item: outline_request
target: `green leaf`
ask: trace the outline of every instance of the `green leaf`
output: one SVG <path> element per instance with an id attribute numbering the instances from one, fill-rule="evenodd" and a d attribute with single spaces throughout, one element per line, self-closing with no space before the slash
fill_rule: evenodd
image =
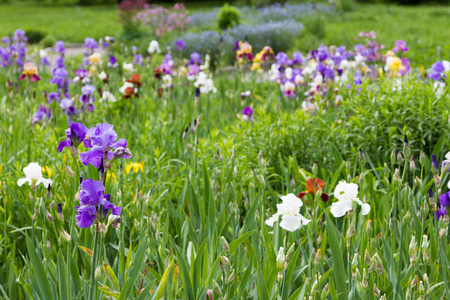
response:
<path id="1" fill-rule="evenodd" d="M 327 214 L 325 214 L 326 218 L 327 229 L 328 239 L 330 244 L 333 260 L 334 274 L 338 296 L 338 299 L 343 300 L 348 300 L 347 291 L 348 293 L 346 282 L 346 274 L 342 254 L 337 238 L 335 234 L 334 225 Z"/>
<path id="2" fill-rule="evenodd" d="M 140 271 L 141 270 L 147 248 L 147 240 L 145 239 L 143 240 L 142 240 L 138 248 L 132 261 L 131 270 L 131 271 L 127 273 L 127 278 L 124 286 L 120 294 L 120 295 L 119 299 L 122 300 L 127 299 L 135 283 Z M 129 256 L 131 256 L 131 253 L 129 253 Z"/>
<path id="3" fill-rule="evenodd" d="M 26 240 L 27 248 L 31 264 L 34 270 L 34 274 L 36 278 L 38 283 L 38 287 L 34 287 L 40 291 L 41 298 L 47 300 L 54 299 L 50 286 L 47 275 L 45 271 L 41 260 L 37 254 L 35 247 L 32 244 L 28 236 L 27 235 Z"/>
<path id="4" fill-rule="evenodd" d="M 255 230 L 251 230 L 253 231 L 248 232 L 244 234 L 243 234 L 239 237 L 229 244 L 230 250 L 230 255 L 234 253 L 234 251 L 236 251 L 239 245 L 246 240 L 249 236 L 255 232 Z"/>

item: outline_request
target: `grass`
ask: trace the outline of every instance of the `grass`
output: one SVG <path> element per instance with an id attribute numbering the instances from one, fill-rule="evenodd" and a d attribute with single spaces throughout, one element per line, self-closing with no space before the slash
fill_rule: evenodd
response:
<path id="1" fill-rule="evenodd" d="M 79 43 L 83 42 L 85 37 L 90 36 L 96 39 L 107 36 L 116 36 L 120 35 L 122 28 L 119 22 L 118 7 L 114 6 L 94 6 L 90 7 L 70 6 L 52 6 L 42 5 L 36 2 L 15 2 L 11 4 L 6 4 L 0 5 L 0 16 L 3 24 L 0 30 L 0 35 L 5 36 L 12 34 L 18 27 L 28 31 L 30 29 L 43 31 L 48 35 L 52 36 L 57 40 L 61 40 Z"/>

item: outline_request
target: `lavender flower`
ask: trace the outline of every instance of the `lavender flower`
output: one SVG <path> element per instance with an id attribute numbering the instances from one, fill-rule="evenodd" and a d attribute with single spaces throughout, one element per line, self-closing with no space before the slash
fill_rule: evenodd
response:
<path id="1" fill-rule="evenodd" d="M 110 203 L 110 195 L 108 194 L 103 195 L 105 188 L 100 181 L 96 181 L 89 179 L 85 179 L 81 184 L 81 189 L 79 194 L 79 198 L 81 206 L 77 206 L 77 211 L 78 215 L 75 217 L 77 221 L 76 225 L 82 228 L 86 228 L 93 225 L 95 218 L 100 222 L 101 220 L 105 219 L 111 208 L 112 214 L 117 216 L 120 215 L 122 209 L 121 207 L 117 207 Z"/>
<path id="2" fill-rule="evenodd" d="M 434 63 L 431 68 L 431 73 L 427 76 L 430 78 L 434 80 L 440 80 L 441 78 L 445 78 L 445 73 L 444 75 L 445 69 L 444 65 L 442 62 L 438 61 L 439 62 Z"/>
<path id="3" fill-rule="evenodd" d="M 113 126 L 107 123 L 102 124 L 97 124 L 97 126 L 89 129 L 86 135 L 90 142 L 85 143 L 85 147 L 92 148 L 89 151 L 80 153 L 80 160 L 85 165 L 92 164 L 94 167 L 99 168 L 103 160 L 104 165 L 105 165 L 119 158 L 123 158 L 127 159 L 132 156 L 131 152 L 126 148 L 127 144 L 126 139 L 119 139 L 117 142 L 117 135 L 113 128 Z"/>

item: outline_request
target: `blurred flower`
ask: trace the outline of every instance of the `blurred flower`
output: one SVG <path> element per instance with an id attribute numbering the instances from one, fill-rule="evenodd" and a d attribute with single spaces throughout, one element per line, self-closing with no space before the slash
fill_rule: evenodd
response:
<path id="1" fill-rule="evenodd" d="M 200 92 L 203 94 L 211 92 L 215 93 L 218 91 L 217 90 L 214 86 L 213 80 L 212 79 L 207 77 L 206 73 L 202 72 L 200 72 L 197 80 L 194 84 L 195 87 L 200 88 Z"/>
<path id="2" fill-rule="evenodd" d="M 138 91 L 137 87 L 136 89 L 133 83 L 126 81 L 122 87 L 119 90 L 123 95 L 124 98 L 129 98 L 134 95 L 137 95 Z"/>
<path id="3" fill-rule="evenodd" d="M 42 172 L 42 167 L 37 163 L 31 162 L 28 166 L 23 169 L 23 173 L 24 172 L 26 177 L 24 178 L 20 178 L 17 182 L 18 186 L 22 186 L 23 184 L 27 182 L 33 187 L 40 184 L 41 183 L 47 188 L 52 184 L 52 180 L 44 178 L 43 179 Z"/>
<path id="4" fill-rule="evenodd" d="M 104 101 L 113 103 L 117 101 L 117 100 L 111 92 L 107 91 L 103 91 L 102 97 L 100 101 Z"/>
<path id="5" fill-rule="evenodd" d="M 352 209 L 352 204 L 354 200 L 357 203 L 361 206 L 361 211 L 362 215 L 367 215 L 370 211 L 370 205 L 361 201 L 357 198 L 358 192 L 358 185 L 353 183 L 347 183 L 344 181 L 340 181 L 336 187 L 334 191 L 334 195 L 338 200 L 338 202 L 333 202 L 330 211 L 334 217 L 342 217 L 347 212 Z"/>
<path id="6" fill-rule="evenodd" d="M 105 82 L 106 81 L 108 80 L 108 76 L 103 70 L 98 76 L 99 79 Z"/>
<path id="7" fill-rule="evenodd" d="M 395 53 L 400 51 L 401 52 L 406 52 L 410 49 L 406 46 L 406 42 L 402 40 L 398 40 L 395 42 L 395 46 L 392 51 Z"/>
<path id="8" fill-rule="evenodd" d="M 51 108 L 48 108 L 40 105 L 38 109 L 33 116 L 32 121 L 32 123 L 33 125 L 41 121 L 46 117 L 49 119 L 51 118 Z"/>
<path id="9" fill-rule="evenodd" d="M 177 50 L 180 51 L 184 50 L 182 49 L 187 49 L 185 41 L 182 39 L 180 39 L 176 41 L 175 44 L 177 46 Z"/>
<path id="10" fill-rule="evenodd" d="M 19 79 L 20 80 L 22 80 L 26 78 L 26 77 L 32 82 L 40 81 L 41 80 L 39 76 L 37 74 L 37 67 L 32 62 L 28 62 L 24 65 L 22 74 Z"/>
<path id="11" fill-rule="evenodd" d="M 133 72 L 134 69 L 133 64 L 130 63 L 128 64 L 124 62 L 123 65 L 123 70 L 126 72 Z"/>
<path id="12" fill-rule="evenodd" d="M 144 170 L 143 162 L 139 163 L 135 162 L 132 162 L 125 167 L 125 170 L 128 174 L 132 169 L 133 171 L 133 173 L 137 173 L 140 169 L 143 174 Z"/>
<path id="13" fill-rule="evenodd" d="M 242 111 L 242 119 L 245 121 L 253 120 L 253 109 L 250 107 L 245 107 Z"/>
<path id="14" fill-rule="evenodd" d="M 154 40 L 150 42 L 148 49 L 149 54 L 152 54 L 156 52 L 156 53 L 160 53 L 161 51 L 159 47 L 159 45 L 158 41 Z"/>
<path id="15" fill-rule="evenodd" d="M 44 65 L 48 66 L 50 65 L 50 61 L 49 63 L 47 56 L 47 52 L 45 50 L 41 49 L 39 52 L 40 58 L 41 58 L 41 62 L 40 65 Z"/>
<path id="16" fill-rule="evenodd" d="M 165 89 L 167 88 L 170 88 L 172 85 L 172 76 L 168 74 L 167 73 L 164 77 L 163 75 L 162 81 L 163 79 L 163 84 L 160 86 Z"/>
<path id="17" fill-rule="evenodd" d="M 95 65 L 100 65 L 102 62 L 101 58 L 101 54 L 98 52 L 96 52 L 94 53 L 88 57 L 88 59 L 90 63 L 90 64 Z"/>
<path id="18" fill-rule="evenodd" d="M 107 66 L 109 68 L 118 68 L 119 65 L 118 64 L 117 60 L 115 56 L 110 56 Z"/>
<path id="19" fill-rule="evenodd" d="M 293 232 L 302 226 L 307 224 L 311 221 L 303 217 L 299 212 L 300 208 L 303 204 L 303 202 L 293 194 L 289 194 L 286 196 L 281 196 L 283 203 L 277 205 L 278 211 L 264 223 L 269 226 L 273 226 L 274 222 L 281 216 L 280 226 L 286 230 Z"/>

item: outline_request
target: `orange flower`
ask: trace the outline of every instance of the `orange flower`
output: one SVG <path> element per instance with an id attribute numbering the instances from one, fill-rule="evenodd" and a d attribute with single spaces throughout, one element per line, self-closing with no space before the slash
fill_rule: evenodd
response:
<path id="1" fill-rule="evenodd" d="M 141 77 L 139 74 L 133 73 L 135 74 L 132 74 L 130 79 L 126 81 L 133 83 L 135 85 L 140 86 L 138 87 L 142 86 Z"/>
<path id="2" fill-rule="evenodd" d="M 323 191 L 324 187 L 327 183 L 318 178 L 314 179 L 315 178 L 311 178 L 307 180 L 306 185 L 306 191 L 300 193 L 298 197 L 301 199 L 302 198 L 307 194 L 311 194 L 314 198 L 315 193 L 320 189 Z M 323 202 L 327 202 L 329 200 L 329 196 L 326 193 L 322 192 L 321 198 Z"/>

